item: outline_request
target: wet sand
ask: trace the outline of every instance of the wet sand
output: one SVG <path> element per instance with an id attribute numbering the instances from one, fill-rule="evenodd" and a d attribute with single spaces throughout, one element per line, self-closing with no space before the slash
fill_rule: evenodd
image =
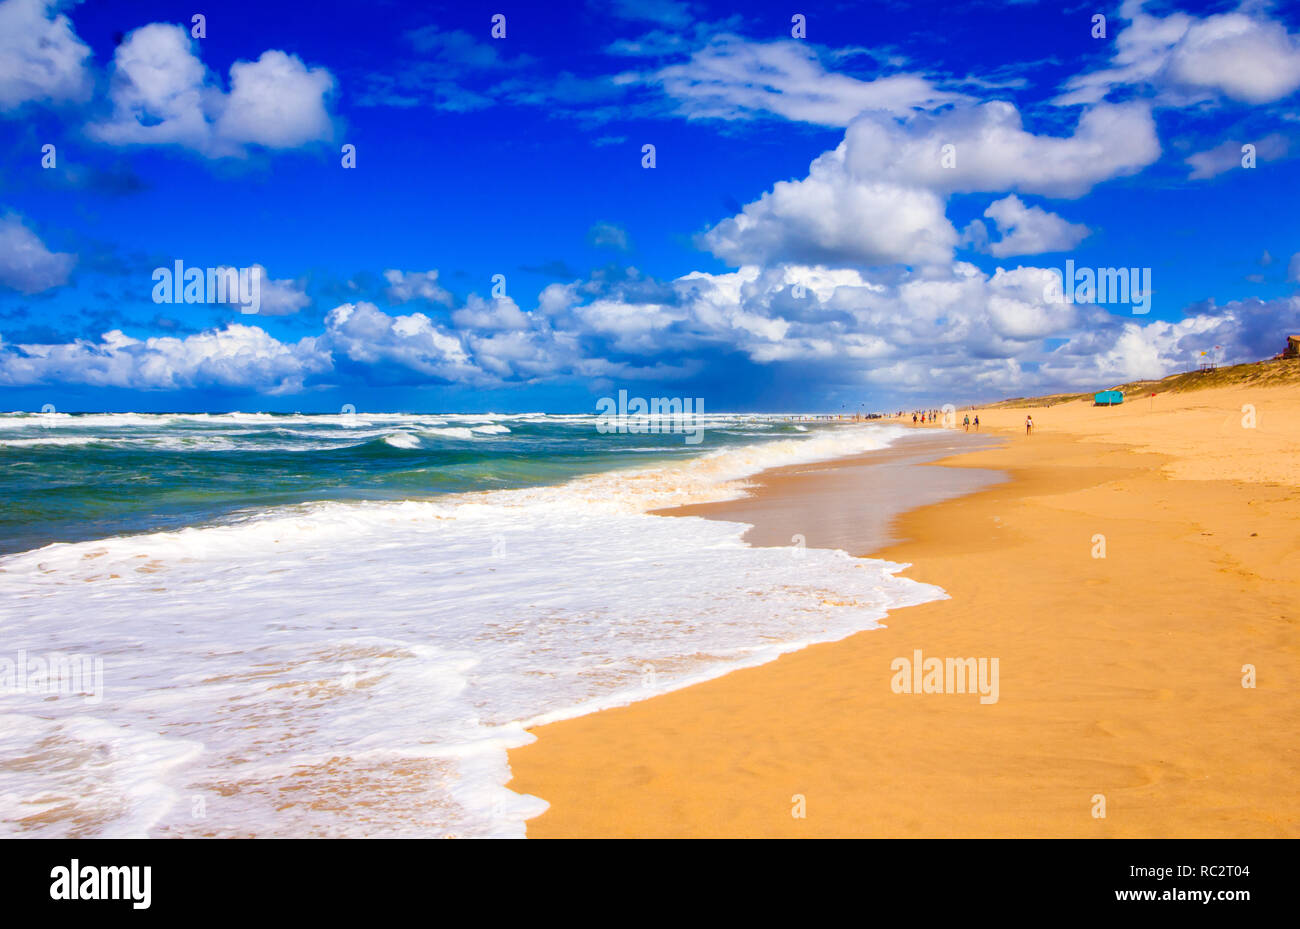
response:
<path id="1" fill-rule="evenodd" d="M 700 516 L 752 524 L 743 539 L 753 546 L 789 546 L 797 535 L 807 547 L 844 549 L 853 553 L 876 550 L 896 541 L 895 522 L 907 510 L 948 500 L 1007 479 L 1000 471 L 975 468 L 926 468 L 920 467 L 959 452 L 995 447 L 1001 441 L 992 436 L 919 429 L 890 447 L 853 457 L 768 470 L 757 477 L 753 495 L 738 500 L 674 508 L 661 513 L 682 516 Z"/>

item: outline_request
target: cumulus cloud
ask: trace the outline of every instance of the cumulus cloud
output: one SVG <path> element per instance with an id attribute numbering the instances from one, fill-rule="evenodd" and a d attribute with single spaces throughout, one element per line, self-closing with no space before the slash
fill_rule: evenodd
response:
<path id="1" fill-rule="evenodd" d="M 983 213 L 985 217 L 993 220 L 1001 237 L 998 241 L 989 243 L 987 231 L 983 223 L 976 219 L 967 230 L 965 235 L 977 249 L 999 258 L 1018 255 L 1028 255 L 1072 249 L 1091 233 L 1086 225 L 1070 223 L 1058 215 L 1036 206 L 1028 206 L 1015 195 L 1010 195 L 992 203 Z"/>
<path id="2" fill-rule="evenodd" d="M 326 318 L 325 344 L 356 362 L 371 366 L 394 365 L 438 379 L 453 382 L 472 377 L 477 373 L 458 337 L 445 331 L 423 313 L 389 316 L 369 302 L 344 304 L 331 310 Z"/>
<path id="3" fill-rule="evenodd" d="M 1084 378 L 1124 380 L 1162 376 L 1191 368 L 1202 351 L 1221 345 L 1222 358 L 1229 363 L 1257 360 L 1274 354 L 1284 342 L 1284 337 L 1300 323 L 1300 298 L 1292 297 L 1269 301 L 1254 298 L 1233 301 L 1221 306 L 1210 300 L 1189 308 L 1184 318 L 1173 322 L 1154 320 L 1143 324 L 1117 318 L 1095 331 L 1077 334 L 1051 354 L 1044 364 L 1043 375 L 1071 383 L 1085 383 Z"/>
<path id="4" fill-rule="evenodd" d="M 1121 6 L 1119 17 L 1130 22 L 1114 38 L 1115 51 L 1109 67 L 1070 78 L 1057 102 L 1061 104 L 1093 104 L 1124 87 L 1141 87 L 1163 103 L 1180 106 L 1221 97 L 1251 104 L 1261 104 L 1283 99 L 1300 87 L 1300 37 L 1288 32 L 1284 24 L 1267 16 L 1263 5 L 1245 5 L 1237 11 L 1200 18 L 1178 11 L 1164 18 L 1144 13 L 1142 0 L 1128 0 Z"/>
<path id="5" fill-rule="evenodd" d="M 944 199 L 931 191 L 889 183 L 859 181 L 846 169 L 843 146 L 814 160 L 805 180 L 779 182 L 758 200 L 744 207 L 741 213 L 717 224 L 701 236 L 700 243 L 717 257 L 734 265 L 788 262 L 873 265 L 897 263 L 938 263 L 950 258 L 957 234 L 945 215 Z"/>
<path id="6" fill-rule="evenodd" d="M 223 329 L 179 337 L 131 338 L 116 330 L 105 333 L 97 343 L 84 340 L 64 344 L 44 345 L 29 344 L 13 345 L 0 342 L 0 383 L 10 386 L 52 383 L 143 389 L 173 389 L 197 387 L 218 387 L 263 390 L 273 394 L 302 391 L 306 377 L 330 370 L 330 355 L 321 349 L 318 338 L 305 338 L 294 344 L 281 343 L 258 327 L 232 324 Z"/>
<path id="7" fill-rule="evenodd" d="M 989 277 L 968 263 L 958 263 L 945 270 L 891 277 L 850 270 L 787 266 L 779 269 L 747 267 L 725 275 L 692 274 L 678 282 L 687 298 L 681 311 L 756 361 L 870 360 L 875 364 L 900 364 L 911 358 L 950 353 L 960 345 L 963 354 L 1002 358 L 1022 352 L 1043 338 L 1078 323 L 1080 305 L 1049 302 L 1044 295 L 1052 272 L 1035 268 L 1000 269 Z"/>
<path id="8" fill-rule="evenodd" d="M 56 11 L 56 0 L 4 0 L 0 5 L 0 112 L 13 110 L 30 101 L 64 102 L 84 100 L 88 97 L 93 83 L 86 61 L 91 55 L 91 49 L 78 38 L 69 17 Z"/>
<path id="9" fill-rule="evenodd" d="M 218 138 L 239 144 L 253 144 L 275 149 L 293 148 L 315 141 L 328 139 L 333 132 L 325 101 L 334 86 L 334 79 L 324 68 L 308 68 L 298 57 L 276 50 L 267 50 L 254 62 L 234 62 L 230 69 L 231 88 L 214 127 L 214 133 Z"/>
<path id="10" fill-rule="evenodd" d="M 1084 389 L 1145 377 L 1157 377 L 1193 367 L 1199 350 L 1222 344 L 1226 362 L 1252 360 L 1271 354 L 1280 334 L 1300 324 L 1300 298 L 1237 301 L 1222 307 L 1209 303 L 1190 308 L 1184 319 L 1172 322 L 1117 315 L 1098 305 L 1056 303 L 1045 298 L 1045 287 L 1055 279 L 1053 270 L 1035 267 L 999 268 L 991 275 L 960 261 L 945 270 L 891 277 L 853 270 L 795 267 L 772 269 L 746 268 L 724 275 L 693 274 L 674 282 L 684 299 L 676 311 L 691 323 L 706 327 L 699 344 L 721 341 L 759 363 L 816 364 L 818 378 L 844 384 L 868 384 L 891 392 L 952 393 L 955 397 L 1002 396 L 1035 390 Z"/>
<path id="11" fill-rule="evenodd" d="M 230 68 L 231 90 L 226 94 L 194 53 L 189 34 L 179 26 L 156 23 L 132 31 L 115 52 L 110 81 L 111 119 L 88 126 L 91 136 L 111 145 L 179 145 L 212 157 L 242 156 L 250 144 L 272 149 L 293 148 L 332 137 L 327 101 L 335 79 L 324 68 L 309 68 L 298 57 L 275 50 L 265 51 L 256 62 L 235 62 Z"/>
<path id="12" fill-rule="evenodd" d="M 384 270 L 384 277 L 389 285 L 385 292 L 388 300 L 394 303 L 404 303 L 418 299 L 450 306 L 453 301 L 452 294 L 438 283 L 439 272 L 435 270 L 423 272 L 405 272 L 395 269 Z"/>
<path id="13" fill-rule="evenodd" d="M 280 342 L 257 327 L 233 324 L 222 330 L 178 338 L 132 339 L 114 330 L 93 343 L 0 345 L 0 384 L 64 383 L 161 389 L 207 385 L 293 392 L 339 377 L 360 377 L 371 383 L 448 383 L 479 388 L 569 378 L 648 378 L 668 382 L 697 375 L 710 359 L 739 356 L 754 366 L 781 365 L 808 371 L 810 385 L 875 388 L 892 395 L 951 396 L 955 401 L 1068 388 L 1086 389 L 1189 369 L 1203 348 L 1221 344 L 1225 361 L 1251 360 L 1275 352 L 1281 333 L 1300 330 L 1300 298 L 1197 305 L 1175 322 L 1111 314 L 1102 306 L 1053 302 L 1046 296 L 1056 277 L 1051 269 L 1020 266 L 986 273 L 966 262 L 905 273 L 799 265 L 765 268 L 750 265 L 724 274 L 694 272 L 664 283 L 636 275 L 549 285 L 529 311 L 508 300 L 471 297 L 447 327 L 420 313 L 391 316 L 370 303 L 343 304 L 327 314 L 323 332 L 295 343 Z"/>
<path id="14" fill-rule="evenodd" d="M 869 265 L 903 264 L 922 265 L 948 262 L 959 237 L 946 216 L 946 196 L 953 192 L 1016 190 L 1060 197 L 1079 197 L 1104 179 L 1135 173 L 1158 158 L 1160 150 L 1150 112 L 1146 107 L 1101 105 L 1083 112 L 1072 136 L 1038 136 L 1023 129 L 1017 108 L 1006 102 L 959 107 L 936 116 L 921 113 L 903 121 L 882 113 L 867 113 L 852 122 L 838 148 L 817 157 L 804 180 L 780 182 L 737 215 L 719 223 L 700 236 L 700 245 L 733 265 L 782 263 Z M 1049 213 L 1022 215 L 1025 235 L 1008 243 L 1007 249 L 1030 243 L 1033 232 L 1069 235 L 1070 225 L 1053 227 Z"/>
<path id="15" fill-rule="evenodd" d="M 51 252 L 36 234 L 29 230 L 17 214 L 9 213 L 0 219 L 0 285 L 28 295 L 65 284 L 77 258 L 73 254 Z"/>
<path id="16" fill-rule="evenodd" d="M 504 297 L 487 300 L 476 294 L 471 294 L 468 298 L 465 306 L 455 311 L 452 315 L 453 322 L 462 329 L 497 330 L 514 330 L 526 328 L 529 324 L 529 320 L 512 298 Z"/>
<path id="17" fill-rule="evenodd" d="M 1160 376 L 1194 366 L 1197 350 L 1223 344 L 1225 360 L 1249 360 L 1270 353 L 1279 332 L 1300 323 L 1300 299 L 1197 306 L 1176 323 L 1114 314 L 1102 306 L 1053 302 L 1045 296 L 1056 279 L 1054 270 L 1036 267 L 1000 268 L 988 275 L 969 263 L 959 263 L 901 274 L 821 266 L 744 267 L 721 275 L 695 271 L 658 288 L 623 283 L 551 285 L 538 298 L 553 329 L 549 341 L 528 343 L 552 349 L 579 339 L 586 349 L 585 360 L 598 351 L 604 358 L 652 356 L 669 364 L 710 352 L 740 354 L 756 365 L 815 366 L 809 377 L 828 384 L 872 386 L 887 392 L 978 397 L 1070 388 L 1086 389 L 1134 378 Z M 549 357 L 552 376 L 579 369 L 579 360 L 555 352 Z"/>
<path id="18" fill-rule="evenodd" d="M 918 107 L 934 107 L 964 99 L 963 95 L 942 91 L 921 74 L 893 74 L 866 81 L 825 70 L 812 46 L 802 41 L 787 40 L 764 43 L 752 42 L 732 34 L 721 34 L 693 53 L 687 62 L 671 65 L 647 76 L 647 80 L 661 84 L 665 92 L 678 101 L 680 113 L 692 118 L 751 119 L 761 115 L 776 115 L 795 121 L 831 126 L 844 126 L 865 110 L 882 110 L 905 116 Z"/>

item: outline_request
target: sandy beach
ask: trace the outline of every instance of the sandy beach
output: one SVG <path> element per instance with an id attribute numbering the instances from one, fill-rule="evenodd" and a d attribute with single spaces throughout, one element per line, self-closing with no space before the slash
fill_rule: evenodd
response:
<path id="1" fill-rule="evenodd" d="M 680 512 L 752 523 L 751 545 L 788 545 L 796 532 L 814 545 L 910 564 L 904 576 L 943 587 L 951 599 L 893 611 L 882 628 L 787 655 L 775 662 L 621 708 L 537 728 L 537 742 L 511 752 L 512 789 L 542 797 L 551 809 L 528 824 L 529 836 L 913 836 L 1248 837 L 1300 835 L 1300 644 L 1296 631 L 1300 544 L 1300 388 L 1236 387 L 1159 396 L 1104 409 L 1079 401 L 1049 407 L 978 410 L 990 445 L 911 466 L 949 471 L 952 494 L 914 509 L 906 498 L 890 509 L 869 502 L 873 473 L 889 456 L 764 473 L 749 498 Z M 895 693 L 893 662 L 919 651 L 926 657 L 998 659 L 998 701 L 967 693 Z M 984 478 L 966 485 L 959 476 L 973 468 Z M 1024 435 L 1025 415 L 1034 416 L 1034 435 Z"/>

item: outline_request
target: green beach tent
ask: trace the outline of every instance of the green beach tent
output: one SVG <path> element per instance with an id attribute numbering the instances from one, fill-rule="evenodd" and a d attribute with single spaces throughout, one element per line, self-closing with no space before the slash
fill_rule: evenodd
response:
<path id="1" fill-rule="evenodd" d="M 1094 405 L 1103 405 L 1107 406 L 1121 404 L 1124 402 L 1124 396 L 1122 391 L 1116 390 L 1107 390 L 1096 393 L 1094 397 Z"/>

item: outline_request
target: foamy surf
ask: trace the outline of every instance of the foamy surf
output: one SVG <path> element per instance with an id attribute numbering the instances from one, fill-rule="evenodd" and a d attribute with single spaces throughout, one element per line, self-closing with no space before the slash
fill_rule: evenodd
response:
<path id="1" fill-rule="evenodd" d="M 385 443 L 393 447 L 407 449 L 411 449 L 418 448 L 420 444 L 417 436 L 404 432 L 388 434 L 384 438 Z"/>
<path id="2" fill-rule="evenodd" d="M 890 609 L 943 596 L 941 590 L 894 576 L 898 566 L 826 550 L 750 548 L 740 524 L 647 515 L 652 509 L 743 494 L 746 478 L 768 467 L 832 458 L 882 447 L 900 432 L 889 427 L 839 427 L 794 438 L 720 448 L 676 463 L 589 475 L 555 485 L 455 494 L 424 501 L 308 504 L 271 510 L 230 523 L 48 547 L 0 559 L 1 639 L 32 654 L 63 652 L 103 657 L 103 700 L 93 705 L 77 694 L 12 694 L 1 698 L 3 758 L 57 756 L 63 763 L 0 768 L 0 818 L 5 833 L 29 835 L 397 835 L 520 836 L 545 802 L 508 791 L 507 749 L 528 742 L 527 726 L 648 697 L 877 625 Z"/>

